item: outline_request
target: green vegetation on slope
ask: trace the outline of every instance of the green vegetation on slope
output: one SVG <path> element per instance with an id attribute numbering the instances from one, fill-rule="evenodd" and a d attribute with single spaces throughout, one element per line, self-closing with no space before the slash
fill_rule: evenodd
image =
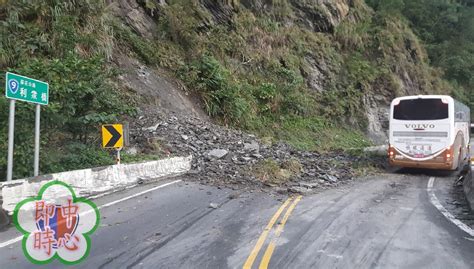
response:
<path id="1" fill-rule="evenodd" d="M 332 32 L 318 32 L 302 24 L 291 1 L 275 1 L 271 9 L 257 12 L 243 7 L 239 2 L 216 1 L 232 13 L 209 8 L 197 1 L 171 0 L 166 6 L 150 5 L 151 1 L 144 1 L 143 6 L 155 19 L 158 26 L 158 32 L 152 40 L 144 39 L 122 24 L 115 24 L 115 32 L 120 40 L 145 62 L 170 69 L 187 84 L 189 89 L 196 92 L 201 96 L 208 113 L 223 123 L 250 130 L 259 134 L 285 140 L 300 148 L 326 150 L 336 148 L 359 147 L 367 144 L 360 130 L 365 130 L 367 123 L 364 106 L 364 98 L 371 95 L 385 95 L 387 99 L 407 93 L 400 78 L 408 76 L 414 79 L 412 92 L 449 92 L 449 87 L 439 79 L 439 74 L 428 65 L 424 49 L 407 24 L 398 18 L 376 14 L 361 1 L 353 1 L 349 14 Z M 308 86 L 311 73 L 320 72 L 320 90 Z M 318 4 L 307 2 L 304 8 L 318 13 Z"/>
<path id="2" fill-rule="evenodd" d="M 48 82 L 50 86 L 50 105 L 42 107 L 42 160 L 41 167 L 43 172 L 50 172 L 108 164 L 112 160 L 105 151 L 99 151 L 97 139 L 98 129 L 101 123 L 115 121 L 120 115 L 133 113 L 135 108 L 126 105 L 127 93 L 115 89 L 112 79 L 117 75 L 107 65 L 107 59 L 111 57 L 113 41 L 102 1 L 39 1 L 15 0 L 2 4 L 0 12 L 1 23 L 0 28 L 0 66 L 3 71 L 10 71 Z M 15 177 L 30 176 L 33 164 L 34 105 L 17 102 L 15 134 L 15 160 L 14 173 Z M 5 178 L 6 169 L 8 102 L 2 94 L 0 98 L 0 179 Z M 0 84 L 4 85 L 4 76 L 2 76 Z"/>
<path id="3" fill-rule="evenodd" d="M 444 71 L 443 77 L 450 82 L 455 89 L 455 96 L 466 103 L 470 103 L 473 117 L 474 117 L 474 1 L 416 0 L 368 0 L 367 2 L 378 12 L 386 16 L 392 16 L 406 19 L 425 44 L 432 64 Z"/>

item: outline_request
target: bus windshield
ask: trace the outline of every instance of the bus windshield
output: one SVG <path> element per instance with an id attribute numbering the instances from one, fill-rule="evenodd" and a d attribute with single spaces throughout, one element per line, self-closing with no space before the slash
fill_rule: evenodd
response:
<path id="1" fill-rule="evenodd" d="M 419 98 L 417 99 L 401 100 L 399 104 L 394 106 L 393 118 L 397 120 L 436 120 L 447 119 L 449 116 L 448 104 L 444 102 L 439 98 L 433 99 L 423 99 Z"/>

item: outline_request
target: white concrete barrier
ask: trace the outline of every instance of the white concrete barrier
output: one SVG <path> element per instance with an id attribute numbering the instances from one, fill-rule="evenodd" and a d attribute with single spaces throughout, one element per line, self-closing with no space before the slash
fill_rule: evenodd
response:
<path id="1" fill-rule="evenodd" d="M 75 192 L 77 197 L 88 197 L 102 193 L 116 191 L 135 184 L 141 180 L 145 181 L 173 175 L 178 175 L 189 171 L 191 167 L 192 156 L 186 157 L 175 157 L 161 160 L 132 164 L 125 164 L 64 172 L 36 177 L 5 182 L 0 184 L 0 199 L 4 198 L 2 208 L 11 215 L 16 205 L 16 204 L 26 198 L 36 196 L 43 185 L 49 182 L 56 180 L 62 181 L 72 186 Z"/>
<path id="2" fill-rule="evenodd" d="M 388 145 L 381 145 L 379 146 L 365 147 L 363 151 L 365 152 L 374 154 L 378 156 L 387 156 L 388 152 Z"/>

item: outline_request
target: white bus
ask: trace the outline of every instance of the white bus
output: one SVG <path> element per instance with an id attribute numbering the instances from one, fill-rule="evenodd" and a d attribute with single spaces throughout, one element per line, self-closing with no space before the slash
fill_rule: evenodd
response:
<path id="1" fill-rule="evenodd" d="M 462 167 L 469 161 L 470 133 L 470 108 L 449 96 L 439 95 L 420 95 L 418 96 L 407 96 L 394 99 L 391 104 L 390 117 L 389 144 L 388 154 L 390 164 L 394 166 L 403 167 L 421 168 L 447 170 L 455 170 Z"/>

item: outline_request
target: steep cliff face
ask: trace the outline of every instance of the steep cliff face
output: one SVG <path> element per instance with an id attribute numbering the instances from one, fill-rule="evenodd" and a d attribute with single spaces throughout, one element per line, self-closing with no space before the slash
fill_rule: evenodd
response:
<path id="1" fill-rule="evenodd" d="M 187 86 L 186 90 L 199 95 L 208 114 L 226 123 L 253 130 L 263 135 L 280 136 L 278 132 L 269 132 L 259 128 L 282 127 L 281 119 L 316 119 L 332 126 L 348 126 L 362 130 L 375 142 L 382 143 L 386 138 L 388 103 L 396 96 L 412 94 L 448 92 L 449 88 L 439 77 L 438 72 L 430 67 L 424 49 L 407 24 L 395 18 L 380 16 L 360 0 L 206 0 L 182 1 L 148 0 L 132 1 L 116 0 L 114 4 L 116 12 L 125 24 L 120 27 L 130 28 L 128 47 L 146 63 L 159 66 L 171 72 Z"/>
<path id="2" fill-rule="evenodd" d="M 234 13 L 244 9 L 251 10 L 255 15 L 269 14 L 273 14 L 283 19 L 288 23 L 292 23 L 296 22 L 307 27 L 316 32 L 333 33 L 336 27 L 349 13 L 349 9 L 352 4 L 352 0 L 308 0 L 304 1 L 294 0 L 285 1 L 263 0 L 200 0 L 199 3 L 212 14 L 216 21 L 221 23 L 226 21 L 230 21 Z"/>
<path id="3" fill-rule="evenodd" d="M 292 0 L 290 2 L 294 9 L 295 14 L 297 18 L 302 24 L 316 32 L 334 33 L 335 29 L 339 24 L 342 21 L 346 18 L 349 12 L 351 1 L 340 0 L 338 1 L 324 0 L 302 1 Z"/>
<path id="4" fill-rule="evenodd" d="M 118 0 L 114 1 L 109 1 L 109 5 L 112 9 L 114 15 L 118 16 L 123 19 L 125 23 L 135 31 L 142 36 L 146 38 L 153 38 L 153 34 L 156 30 L 156 24 L 151 16 L 147 15 L 144 8 L 136 1 L 122 0 Z"/>

